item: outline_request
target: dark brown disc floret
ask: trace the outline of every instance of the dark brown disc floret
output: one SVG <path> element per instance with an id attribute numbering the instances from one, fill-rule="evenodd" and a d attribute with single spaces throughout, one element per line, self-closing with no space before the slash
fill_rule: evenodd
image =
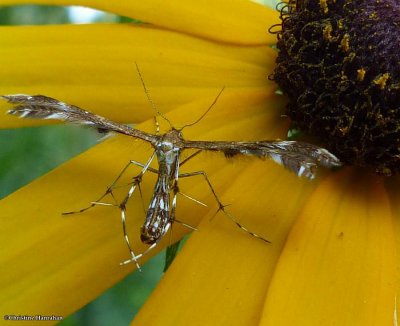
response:
<path id="1" fill-rule="evenodd" d="M 354 165 L 373 168 L 376 172 L 389 175 L 400 171 L 400 0 L 291 0 L 281 4 L 281 22 L 277 45 L 279 52 L 273 78 L 288 97 L 287 114 L 302 129 L 318 137 L 334 153 L 344 162 Z"/>

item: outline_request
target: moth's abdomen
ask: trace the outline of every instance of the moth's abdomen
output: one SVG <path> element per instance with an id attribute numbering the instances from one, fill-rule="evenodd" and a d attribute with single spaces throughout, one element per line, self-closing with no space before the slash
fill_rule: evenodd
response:
<path id="1" fill-rule="evenodd" d="M 158 242 L 164 235 L 168 230 L 171 223 L 170 218 L 170 200 L 169 191 L 156 191 L 154 194 L 147 212 L 146 220 L 141 229 L 141 242 L 148 244 L 152 244 Z M 156 185 L 156 190 L 158 188 Z"/>

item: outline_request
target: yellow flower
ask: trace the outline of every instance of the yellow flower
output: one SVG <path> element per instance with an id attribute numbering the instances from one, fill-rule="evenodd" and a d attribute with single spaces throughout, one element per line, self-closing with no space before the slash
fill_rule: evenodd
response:
<path id="1" fill-rule="evenodd" d="M 232 222 L 221 214 L 211 220 L 216 208 L 209 190 L 201 178 L 181 181 L 183 192 L 210 205 L 207 209 L 180 197 L 177 214 L 179 219 L 197 228 L 135 320 L 135 325 L 185 325 L 189 324 L 228 325 L 391 325 L 397 323 L 398 261 L 397 255 L 399 222 L 398 178 L 386 180 L 349 167 L 336 173 L 320 170 L 317 181 L 302 180 L 273 163 L 253 160 L 235 160 L 228 162 L 221 154 L 203 154 L 181 167 L 187 172 L 205 170 L 218 194 L 238 220 L 272 242 L 269 246 L 239 230 Z M 158 107 L 177 127 L 192 122 L 204 112 L 222 87 L 227 87 L 216 105 L 201 122 L 183 131 L 187 139 L 251 140 L 285 138 L 288 123 L 282 116 L 285 100 L 275 94 L 276 86 L 266 78 L 273 71 L 275 55 L 270 46 L 276 41 L 266 30 L 278 21 L 278 13 L 253 3 L 237 0 L 168 2 L 164 1 L 85 1 L 72 2 L 129 16 L 151 24 L 135 25 L 106 25 L 1 27 L 1 94 L 23 93 L 48 95 L 121 122 L 137 124 L 138 129 L 154 132 L 153 112 L 146 98 L 134 67 L 134 61 L 139 64 L 147 86 Z M 81 208 L 101 194 L 130 158 L 144 163 L 152 151 L 146 144 L 119 135 L 100 144 L 0 201 L 1 228 L 1 246 L 0 298 L 2 314 L 47 315 L 67 316 L 92 300 L 135 268 L 133 264 L 120 267 L 119 262 L 127 258 L 127 250 L 123 240 L 119 212 L 108 207 L 98 207 L 77 216 L 61 217 L 59 213 Z M 137 239 L 143 216 L 143 209 L 138 195 L 128 206 L 128 226 L 137 254 L 146 249 Z M 40 121 L 18 120 L 12 117 L 0 115 L 2 128 L 44 124 Z M 149 198 L 155 178 L 149 174 L 142 180 L 143 198 Z M 180 239 L 189 230 L 175 224 L 172 239 Z M 169 243 L 168 235 L 151 254 L 156 253 Z M 65 1 L 35 1 L 39 3 L 65 4 Z M 18 2 L 3 0 L 2 5 Z"/>

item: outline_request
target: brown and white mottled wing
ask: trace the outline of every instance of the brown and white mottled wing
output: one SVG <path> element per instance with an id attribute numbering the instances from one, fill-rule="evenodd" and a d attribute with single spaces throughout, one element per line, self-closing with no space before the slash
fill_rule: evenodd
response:
<path id="1" fill-rule="evenodd" d="M 320 165 L 329 168 L 339 167 L 342 165 L 339 159 L 331 153 L 325 149 L 315 145 L 303 142 L 293 141 L 262 141 L 248 142 L 202 141 L 187 141 L 184 148 L 190 148 L 213 151 L 221 151 L 228 157 L 239 155 L 253 156 L 261 158 L 268 158 L 272 160 L 297 174 L 300 177 L 305 177 L 311 179 L 315 177 L 317 166 Z"/>
<path id="2" fill-rule="evenodd" d="M 0 96 L 10 103 L 15 105 L 14 109 L 9 110 L 8 114 L 19 116 L 21 118 L 44 119 L 52 119 L 61 120 L 70 123 L 76 123 L 86 125 L 95 128 L 100 132 L 115 132 L 131 136 L 140 138 L 147 141 L 152 141 L 152 135 L 143 132 L 132 128 L 126 125 L 117 123 L 95 114 L 91 113 L 73 105 L 68 104 L 47 96 L 39 95 L 32 95 L 16 94 L 14 95 L 6 95 Z"/>

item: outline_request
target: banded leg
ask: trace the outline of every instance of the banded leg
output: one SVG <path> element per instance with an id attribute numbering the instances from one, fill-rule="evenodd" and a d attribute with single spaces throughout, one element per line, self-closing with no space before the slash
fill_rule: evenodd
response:
<path id="1" fill-rule="evenodd" d="M 124 261 L 119 264 L 124 265 L 134 262 L 140 271 L 140 265 L 138 264 L 138 260 L 145 255 L 154 248 L 155 248 L 158 242 L 154 243 L 149 247 L 142 253 L 137 255 L 132 250 L 127 232 L 125 214 L 126 216 L 126 205 L 129 200 L 133 194 L 136 186 L 140 187 L 140 183 L 133 183 L 133 184 L 129 191 L 127 195 L 124 199 L 118 206 L 121 210 L 121 217 L 123 229 L 124 237 L 130 253 L 131 254 L 131 258 Z M 141 163 L 135 161 L 135 164 L 142 167 L 147 171 L 154 173 L 158 175 L 159 171 L 148 166 L 148 164 L 145 165 Z"/>
<path id="2" fill-rule="evenodd" d="M 116 182 L 122 175 L 130 164 L 134 164 L 142 167 L 143 168 L 139 174 L 133 178 L 134 180 L 127 194 L 123 200 L 119 205 L 115 205 L 121 210 L 121 219 L 124 237 L 126 243 L 129 251 L 131 255 L 130 259 L 122 262 L 119 264 L 124 265 L 134 261 L 139 271 L 141 270 L 140 266 L 137 260 L 144 254 L 135 255 L 135 254 L 131 246 L 126 226 L 126 206 L 129 200 L 132 196 L 137 186 L 140 188 L 140 183 L 143 176 L 145 172 L 149 170 L 149 171 L 154 172 L 154 169 L 150 168 L 150 165 L 155 155 L 155 151 L 145 165 L 141 163 L 131 160 L 125 169 L 121 173 L 113 184 L 113 186 Z"/>
<path id="3" fill-rule="evenodd" d="M 128 192 L 128 193 L 124 199 L 118 206 L 121 211 L 121 218 L 124 237 L 126 243 L 131 256 L 131 258 L 120 263 L 120 265 L 125 265 L 129 263 L 134 262 L 136 265 L 139 271 L 141 271 L 140 264 L 139 266 L 138 259 L 141 257 L 153 248 L 154 248 L 155 244 L 152 244 L 144 253 L 137 255 L 134 252 L 130 244 L 129 236 L 128 235 L 126 225 L 126 206 L 129 200 L 133 194 L 136 188 L 139 184 L 136 180 L 138 176 L 134 178 L 135 180 L 132 185 Z M 150 169 L 151 168 L 145 166 L 143 170 L 142 171 Z M 141 177 L 143 174 L 138 175 Z"/>
<path id="4" fill-rule="evenodd" d="M 181 192 L 180 192 L 178 184 L 178 180 L 181 175 L 177 174 L 174 179 L 173 190 L 174 191 L 174 195 L 172 203 L 171 220 L 180 224 L 194 231 L 198 230 L 194 227 L 181 221 L 176 219 L 175 217 L 176 203 L 177 194 L 179 194 L 203 206 L 207 206 L 207 205 L 196 199 L 192 197 Z M 198 150 L 186 158 L 181 162 L 179 162 L 179 167 L 202 152 L 202 150 Z"/>
<path id="5" fill-rule="evenodd" d="M 91 205 L 78 211 L 62 213 L 66 215 L 83 212 L 97 205 L 113 206 L 118 207 L 121 211 L 121 218 L 124 237 L 126 243 L 129 251 L 132 257 L 129 261 L 134 261 L 138 269 L 141 270 L 140 266 L 136 260 L 143 255 L 135 255 L 132 249 L 127 231 L 126 224 L 126 204 L 133 194 L 137 186 L 140 188 L 140 183 L 144 174 L 148 171 L 154 172 L 158 170 L 150 169 L 150 165 L 156 155 L 154 151 L 150 158 L 146 164 L 143 164 L 133 160 L 129 161 L 129 162 L 124 168 L 113 182 L 107 189 L 105 193 L 96 201 L 91 203 Z M 113 193 L 113 189 L 115 189 L 117 183 L 127 170 L 132 164 L 142 167 L 141 172 L 136 176 L 133 179 L 132 185 L 129 190 L 127 195 L 119 205 Z M 113 199 L 115 203 L 114 204 L 101 202 L 101 201 L 106 195 L 110 194 Z M 120 264 L 124 264 L 128 262 L 124 262 Z"/>
<path id="6" fill-rule="evenodd" d="M 194 172 L 181 174 L 178 176 L 182 178 L 186 177 L 199 176 L 199 175 L 203 176 L 211 191 L 219 207 L 215 215 L 220 211 L 221 211 L 233 222 L 241 229 L 252 236 L 253 236 L 265 242 L 270 243 L 272 243 L 270 241 L 244 227 L 232 214 L 228 212 L 225 208 L 227 205 L 222 204 L 222 203 L 219 199 L 211 183 L 208 178 L 207 174 L 203 171 L 196 171 Z"/>
<path id="7" fill-rule="evenodd" d="M 207 205 L 200 201 L 190 196 L 179 191 L 179 189 L 177 185 L 179 177 L 183 174 L 178 174 L 178 175 L 175 179 L 176 186 L 174 186 L 178 189 L 177 193 L 178 193 L 186 198 L 195 202 L 200 205 L 207 207 Z M 202 150 L 198 150 L 186 158 L 181 162 L 179 162 L 179 166 L 181 166 L 191 159 L 193 158 L 202 152 Z M 197 230 L 197 229 L 189 225 L 175 219 L 176 222 L 180 223 L 185 226 L 193 230 Z"/>
<path id="8" fill-rule="evenodd" d="M 126 166 L 125 166 L 117 177 L 107 189 L 105 193 L 95 201 L 91 202 L 91 205 L 88 206 L 77 211 L 63 212 L 62 215 L 68 215 L 80 213 L 84 212 L 97 205 L 110 206 L 114 206 L 118 207 L 119 206 L 115 197 L 114 198 L 113 190 L 116 184 L 120 179 L 129 167 L 133 164 L 139 166 L 143 168 L 139 175 L 134 178 L 134 184 L 141 182 L 141 178 L 146 171 L 151 169 L 152 170 L 149 166 L 154 158 L 155 154 L 154 151 L 152 155 L 146 164 L 139 163 L 131 159 Z M 109 195 L 114 199 L 114 204 L 101 202 L 102 199 L 108 195 Z"/>
<path id="9" fill-rule="evenodd" d="M 140 183 L 134 183 L 131 188 L 127 195 L 118 207 L 121 209 L 121 216 L 123 227 L 124 237 L 131 255 L 131 258 L 120 263 L 122 265 L 128 264 L 134 261 L 140 271 L 140 266 L 138 263 L 138 259 L 149 253 L 153 249 L 156 247 L 159 241 L 155 242 L 142 253 L 137 255 L 135 255 L 130 245 L 129 238 L 127 234 L 125 214 L 126 214 L 126 205 L 132 195 L 134 191 L 136 186 L 140 187 Z M 183 224 L 189 228 L 196 229 L 191 226 L 182 222 L 175 220 L 176 196 L 179 192 L 178 187 L 174 187 L 174 194 L 171 213 L 171 217 L 169 226 L 172 226 L 172 223 L 176 221 L 177 222 Z M 145 171 L 153 172 L 151 173 L 159 174 L 159 171 L 148 166 L 146 166 L 139 162 L 135 162 L 135 164 L 141 166 L 147 170 Z M 185 195 L 187 197 L 197 202 L 199 202 L 189 196 Z M 174 179 L 177 185 L 177 180 L 178 174 L 175 179 Z M 201 202 L 198 203 L 202 204 Z"/>

